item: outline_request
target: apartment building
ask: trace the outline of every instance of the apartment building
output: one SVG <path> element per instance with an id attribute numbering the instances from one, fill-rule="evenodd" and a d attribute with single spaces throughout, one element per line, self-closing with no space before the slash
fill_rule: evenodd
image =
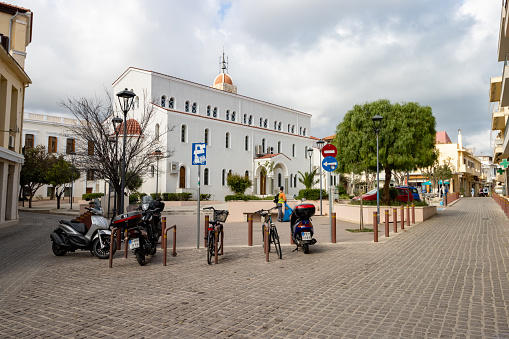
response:
<path id="1" fill-rule="evenodd" d="M 20 173 L 24 158 L 22 154 L 23 111 L 24 107 L 25 89 L 32 82 L 24 70 L 26 54 L 26 47 L 30 44 L 32 36 L 32 12 L 28 9 L 3 3 L 0 3 L 0 132 L 0 197 L 0 223 L 18 220 L 18 204 Z"/>

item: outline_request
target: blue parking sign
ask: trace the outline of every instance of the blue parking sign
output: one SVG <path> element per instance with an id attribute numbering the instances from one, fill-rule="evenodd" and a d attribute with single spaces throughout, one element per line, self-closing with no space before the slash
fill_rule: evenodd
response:
<path id="1" fill-rule="evenodd" d="M 193 143 L 192 146 L 192 165 L 206 165 L 206 143 Z"/>

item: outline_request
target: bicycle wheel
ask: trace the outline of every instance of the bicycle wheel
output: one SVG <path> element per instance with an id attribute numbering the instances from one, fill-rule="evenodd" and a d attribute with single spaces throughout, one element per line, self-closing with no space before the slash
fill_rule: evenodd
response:
<path id="1" fill-rule="evenodd" d="M 280 242 L 276 227 L 274 226 L 275 227 L 271 227 L 271 235 L 272 241 L 274 244 L 274 248 L 275 246 L 276 253 L 279 259 L 282 259 L 282 254 L 280 244 Z"/>
<path id="2" fill-rule="evenodd" d="M 214 256 L 214 245 L 215 243 L 214 234 L 213 232 L 209 232 L 208 238 L 207 241 L 208 248 L 207 249 L 207 262 L 210 266 L 211 262 L 212 256 Z"/>

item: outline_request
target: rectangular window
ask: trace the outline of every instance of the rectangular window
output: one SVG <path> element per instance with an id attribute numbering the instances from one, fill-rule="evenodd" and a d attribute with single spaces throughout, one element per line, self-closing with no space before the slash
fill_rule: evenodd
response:
<path id="1" fill-rule="evenodd" d="M 50 136 L 48 140 L 48 152 L 51 153 L 56 153 L 57 151 L 57 139 L 56 137 L 52 137 Z"/>
<path id="2" fill-rule="evenodd" d="M 34 135 L 32 134 L 26 134 L 25 137 L 25 148 L 33 148 L 34 146 Z"/>
<path id="3" fill-rule="evenodd" d="M 93 156 L 94 154 L 94 146 L 95 146 L 93 141 L 88 141 L 88 154 L 89 156 Z"/>
<path id="4" fill-rule="evenodd" d="M 92 181 L 94 180 L 94 170 L 87 170 L 87 180 Z"/>
<path id="5" fill-rule="evenodd" d="M 66 148 L 66 154 L 70 154 L 71 152 L 75 152 L 75 140 L 73 139 L 67 139 Z"/>

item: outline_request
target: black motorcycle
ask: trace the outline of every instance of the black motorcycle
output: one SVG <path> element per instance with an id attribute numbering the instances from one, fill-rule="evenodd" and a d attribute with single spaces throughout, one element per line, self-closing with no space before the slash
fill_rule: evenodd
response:
<path id="1" fill-rule="evenodd" d="M 92 254 L 101 259 L 105 259 L 109 258 L 110 244 L 110 238 L 111 232 L 109 222 L 103 216 L 103 212 L 98 199 L 95 199 L 91 206 L 86 208 L 91 214 L 91 227 L 87 230 L 86 225 L 75 220 L 68 221 L 61 219 L 58 228 L 51 233 L 50 237 L 52 241 L 52 251 L 57 256 L 62 256 L 69 252 L 74 252 L 78 249 L 83 250 L 90 250 Z M 116 250 L 116 242 L 113 245 L 113 255 Z"/>
<path id="2" fill-rule="evenodd" d="M 149 195 L 143 198 L 138 211 L 134 211 L 118 216 L 113 220 L 113 224 L 123 230 L 129 249 L 133 251 L 140 266 L 146 265 L 146 255 L 153 255 L 156 253 L 158 240 L 162 232 L 161 213 L 164 208 L 164 203 L 162 203 L 160 198 L 153 200 Z"/>

